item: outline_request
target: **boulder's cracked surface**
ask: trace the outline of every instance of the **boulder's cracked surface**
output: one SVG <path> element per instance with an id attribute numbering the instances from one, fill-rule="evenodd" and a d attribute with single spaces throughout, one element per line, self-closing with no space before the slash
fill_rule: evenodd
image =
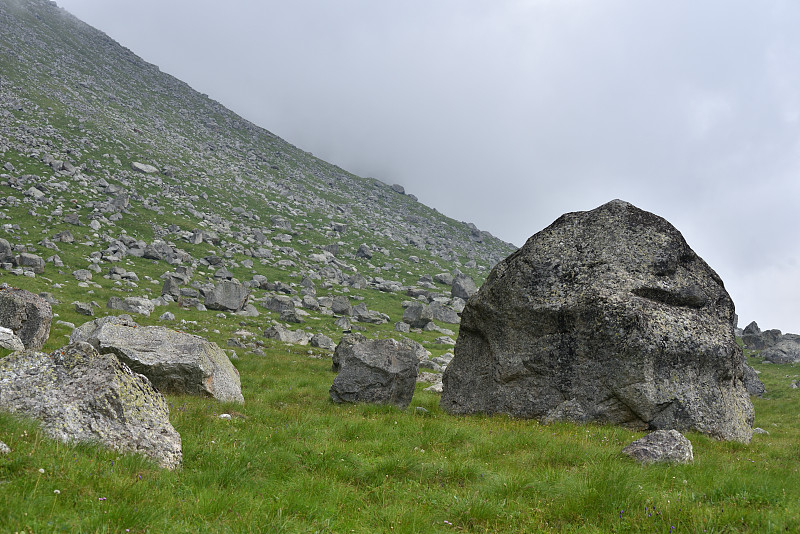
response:
<path id="1" fill-rule="evenodd" d="M 444 374 L 441 406 L 450 413 L 502 413 L 545 420 L 599 421 L 643 429 L 696 430 L 720 439 L 748 442 L 752 435 L 753 408 L 743 383 L 744 361 L 734 336 L 734 305 L 718 275 L 689 247 L 680 233 L 666 220 L 622 201 L 613 201 L 591 211 L 566 214 L 534 236 L 521 249 L 496 266 L 477 295 L 470 299 L 464 311 L 454 359 Z"/>

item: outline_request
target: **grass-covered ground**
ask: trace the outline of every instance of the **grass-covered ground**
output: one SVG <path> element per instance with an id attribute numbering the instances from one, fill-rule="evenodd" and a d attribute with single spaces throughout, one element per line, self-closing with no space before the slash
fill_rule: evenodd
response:
<path id="1" fill-rule="evenodd" d="M 0 437 L 13 451 L 0 459 L 0 531 L 13 532 L 525 532 L 800 532 L 800 484 L 796 478 L 800 453 L 800 391 L 789 387 L 800 371 L 796 366 L 762 365 L 753 360 L 769 390 L 765 399 L 755 399 L 757 424 L 771 434 L 755 436 L 749 445 L 719 442 L 689 432 L 696 460 L 692 465 L 642 467 L 619 454 L 622 447 L 642 434 L 607 426 L 549 425 L 503 417 L 452 417 L 438 410 L 438 397 L 419 388 L 409 409 L 356 405 L 332 405 L 327 393 L 333 378 L 328 360 L 308 358 L 305 348 L 272 347 L 264 357 L 244 354 L 238 362 L 246 405 L 224 405 L 208 399 L 170 396 L 172 422 L 183 438 L 184 468 L 170 473 L 138 456 L 123 456 L 89 445 L 66 445 L 49 440 L 31 423 L 0 413 Z M 232 413 L 230 421 L 218 418 L 221 413 Z"/>

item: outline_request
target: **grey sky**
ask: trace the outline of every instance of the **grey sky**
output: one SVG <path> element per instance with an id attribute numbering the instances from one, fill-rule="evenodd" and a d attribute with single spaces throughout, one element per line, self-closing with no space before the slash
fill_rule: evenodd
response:
<path id="1" fill-rule="evenodd" d="M 741 326 L 754 319 L 763 327 L 800 332 L 800 45 L 800 3 L 790 0 L 671 0 L 291 0 L 57 0 L 60 5 L 150 61 L 247 118 L 320 157 L 355 173 L 402 185 L 424 203 L 519 245 L 564 212 L 590 209 L 616 197 L 667 218 L 722 277 L 737 306 Z"/>

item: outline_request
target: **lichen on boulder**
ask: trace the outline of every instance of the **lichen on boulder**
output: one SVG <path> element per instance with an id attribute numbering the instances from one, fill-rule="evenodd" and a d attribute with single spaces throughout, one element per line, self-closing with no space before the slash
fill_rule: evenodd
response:
<path id="1" fill-rule="evenodd" d="M 111 354 L 99 354 L 90 344 L 79 342 L 47 354 L 30 350 L 20 351 L 0 360 L 0 409 L 39 420 L 45 432 L 52 438 L 65 442 L 99 442 L 108 447 L 124 452 L 142 453 L 154 459 L 163 467 L 172 469 L 182 464 L 181 438 L 169 422 L 169 409 L 165 398 L 152 386 L 147 378 L 134 372 Z"/>
<path id="2" fill-rule="evenodd" d="M 696 430 L 720 439 L 748 442 L 752 436 L 753 408 L 743 383 L 744 361 L 734 336 L 734 305 L 719 276 L 690 248 L 679 231 L 662 218 L 622 201 L 613 201 L 589 212 L 568 213 L 529 239 L 522 248 L 497 265 L 464 310 L 454 358 L 443 376 L 442 408 L 451 413 L 501 413 L 544 420 L 598 421 L 642 429 Z"/>

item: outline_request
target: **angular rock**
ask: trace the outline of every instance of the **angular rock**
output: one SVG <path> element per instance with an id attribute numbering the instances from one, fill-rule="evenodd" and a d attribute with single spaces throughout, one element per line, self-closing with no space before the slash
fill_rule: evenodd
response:
<path id="1" fill-rule="evenodd" d="M 11 330 L 23 342 L 25 349 L 37 350 L 41 348 L 48 339 L 53 315 L 51 306 L 44 298 L 23 289 L 0 287 L 0 325 Z"/>
<path id="2" fill-rule="evenodd" d="M 141 297 L 128 297 L 123 299 L 119 297 L 110 297 L 107 303 L 107 308 L 148 316 L 154 311 L 155 305 L 149 299 Z"/>
<path id="3" fill-rule="evenodd" d="M 795 363 L 800 362 L 800 335 L 792 334 L 786 334 L 781 337 L 780 341 L 773 345 L 761 351 L 760 355 L 767 361 L 779 364 Z"/>
<path id="4" fill-rule="evenodd" d="M 348 298 L 346 296 L 338 295 L 332 298 L 333 299 L 331 308 L 334 314 L 341 315 L 349 316 L 353 315 L 353 310 Z"/>
<path id="5" fill-rule="evenodd" d="M 131 162 L 131 168 L 136 171 L 147 174 L 154 174 L 159 173 L 159 169 L 154 166 L 148 164 L 144 164 L 139 162 Z"/>
<path id="6" fill-rule="evenodd" d="M 163 467 L 171 469 L 181 466 L 182 456 L 180 436 L 169 422 L 169 409 L 165 399 L 144 376 L 135 373 L 112 354 L 101 355 L 87 343 L 73 343 L 48 355 L 32 351 L 22 351 L 0 360 L 0 409 L 39 419 L 45 432 L 54 439 L 66 442 L 99 442 L 108 447 L 123 452 L 142 453 L 154 459 Z"/>
<path id="7" fill-rule="evenodd" d="M 392 404 L 404 410 L 410 403 L 415 389 L 419 361 L 417 349 L 409 344 L 397 342 L 394 338 L 362 342 L 346 346 L 340 355 L 340 369 L 330 389 L 331 399 L 336 403 L 367 403 Z"/>
<path id="8" fill-rule="evenodd" d="M 773 346 L 780 342 L 782 338 L 781 331 L 776 329 L 769 330 L 762 332 L 754 320 L 744 330 L 742 336 L 742 340 L 746 348 L 753 350 L 762 350 Z"/>
<path id="9" fill-rule="evenodd" d="M 9 328 L 4 327 L 0 327 L 0 348 L 15 351 L 24 350 L 25 347 L 21 339 L 15 335 L 13 331 Z"/>
<path id="10" fill-rule="evenodd" d="M 6 239 L 0 238 L 0 263 L 5 263 L 12 262 L 15 258 L 14 252 L 12 247 Z"/>
<path id="11" fill-rule="evenodd" d="M 633 442 L 624 448 L 622 452 L 642 464 L 663 463 L 673 463 L 684 464 L 693 462 L 693 450 L 691 442 L 676 430 L 657 430 L 640 439 Z"/>
<path id="12" fill-rule="evenodd" d="M 336 347 L 336 345 L 331 338 L 323 334 L 315 334 L 310 341 L 311 346 L 333 351 Z"/>
<path id="13" fill-rule="evenodd" d="M 44 272 L 46 262 L 43 258 L 35 254 L 23 252 L 16 257 L 16 262 L 19 267 L 30 269 L 37 274 L 43 274 Z"/>
<path id="14" fill-rule="evenodd" d="M 132 369 L 146 376 L 158 390 L 167 393 L 207 396 L 226 402 L 244 402 L 241 392 L 239 373 L 219 346 L 199 336 L 183 333 L 162 326 L 139 327 L 127 319 L 116 319 L 103 318 L 81 326 L 73 332 L 70 339 L 86 341 L 103 354 L 114 354 Z"/>
<path id="15" fill-rule="evenodd" d="M 494 268 L 480 292 L 466 304 L 453 360 L 445 372 L 441 407 L 451 413 L 507 413 L 518 417 L 566 419 L 621 424 L 632 428 L 694 430 L 722 439 L 748 442 L 752 435 L 753 408 L 744 385 L 743 357 L 734 337 L 734 306 L 718 275 L 690 249 L 679 232 L 665 220 L 622 201 L 613 201 L 591 211 L 565 214 Z"/>
<path id="16" fill-rule="evenodd" d="M 331 370 L 334 372 L 338 372 L 340 368 L 340 362 L 345 352 L 349 350 L 351 346 L 360 343 L 367 342 L 367 338 L 362 334 L 358 332 L 350 333 L 344 335 L 335 349 L 332 359 L 332 366 Z"/>
<path id="17" fill-rule="evenodd" d="M 472 296 L 477 293 L 478 289 L 473 279 L 467 275 L 463 274 L 458 274 L 454 279 L 451 289 L 451 296 L 454 298 L 460 298 L 467 300 Z"/>
<path id="18" fill-rule="evenodd" d="M 227 280 L 222 280 L 216 284 L 214 288 L 210 292 L 206 293 L 205 305 L 208 309 L 219 310 L 237 311 L 243 308 L 249 295 L 249 289 L 237 281 Z"/>
<path id="19" fill-rule="evenodd" d="M 301 345 L 307 345 L 311 339 L 312 335 L 302 330 L 293 331 L 279 324 L 280 325 L 275 325 L 265 330 L 264 335 L 269 339 L 273 339 L 282 342 Z"/>

